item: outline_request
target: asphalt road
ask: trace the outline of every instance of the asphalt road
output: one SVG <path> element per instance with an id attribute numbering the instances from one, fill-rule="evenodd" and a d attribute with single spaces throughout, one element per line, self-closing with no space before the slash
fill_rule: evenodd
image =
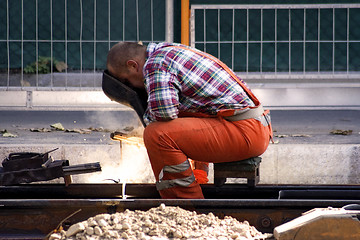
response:
<path id="1" fill-rule="evenodd" d="M 110 138 L 110 132 L 121 130 L 141 129 L 141 126 L 134 111 L 33 111 L 29 111 L 0 111 L 0 131 L 7 132 L 16 136 L 5 137 L 0 135 L 0 144 L 51 144 L 55 143 L 68 144 L 112 144 L 113 142 Z M 60 123 L 66 131 L 56 131 L 51 125 Z"/>
<path id="2" fill-rule="evenodd" d="M 142 132 L 142 127 L 134 111 L 39 111 L 29 110 L 27 111 L 0 111 L 0 131 L 8 132 L 17 136 L 15 137 L 5 137 L 0 134 L 0 144 L 55 143 L 68 144 L 113 144 L 109 137 L 111 131 L 127 129 L 134 129 Z M 339 144 L 360 144 L 360 110 L 272 110 L 271 114 L 273 127 L 276 139 L 279 143 L 298 143 L 303 144 L 307 143 L 318 144 L 326 143 Z M 71 132 L 57 131 L 38 131 L 51 129 L 50 124 L 61 123 L 64 128 Z M 344 133 L 349 129 L 353 133 L 346 135 L 335 135 L 330 133 L 335 130 L 340 130 Z"/>

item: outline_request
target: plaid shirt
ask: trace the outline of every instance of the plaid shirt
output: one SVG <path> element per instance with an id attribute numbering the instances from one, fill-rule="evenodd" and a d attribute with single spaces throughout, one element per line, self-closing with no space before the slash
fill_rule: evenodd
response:
<path id="1" fill-rule="evenodd" d="M 154 121 L 158 121 L 171 120 L 177 118 L 180 112 L 195 113 L 200 113 L 215 116 L 219 110 L 230 109 L 241 109 L 248 106 L 256 106 L 253 102 L 247 95 L 240 85 L 221 67 L 213 61 L 188 50 L 172 47 L 180 44 L 160 43 L 161 44 L 150 43 L 147 48 L 147 59 L 143 71 L 144 71 L 145 83 L 148 94 L 148 106 L 143 118 L 147 124 Z"/>

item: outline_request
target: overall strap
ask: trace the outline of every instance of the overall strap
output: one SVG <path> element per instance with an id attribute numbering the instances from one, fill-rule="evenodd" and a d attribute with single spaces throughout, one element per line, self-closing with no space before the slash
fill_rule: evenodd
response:
<path id="1" fill-rule="evenodd" d="M 261 105 L 259 100 L 256 97 L 250 90 L 235 74 L 227 65 L 217 58 L 216 58 L 210 54 L 203 52 L 190 48 L 182 46 L 175 46 L 173 47 L 191 51 L 204 57 L 210 59 L 215 62 L 222 67 L 225 71 L 231 75 L 231 76 L 243 89 L 254 103 L 256 107 L 260 106 Z"/>

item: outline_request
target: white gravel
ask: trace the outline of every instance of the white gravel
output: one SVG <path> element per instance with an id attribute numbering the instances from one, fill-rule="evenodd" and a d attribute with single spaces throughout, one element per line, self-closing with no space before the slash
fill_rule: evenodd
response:
<path id="1" fill-rule="evenodd" d="M 127 210 L 113 214 L 100 214 L 90 218 L 85 221 L 74 224 L 68 230 L 52 234 L 49 239 L 52 240 L 75 239 L 84 240 L 110 239 L 148 240 L 157 239 L 155 240 L 168 239 L 178 239 L 229 240 L 257 240 L 266 239 L 267 235 L 260 232 L 246 221 L 240 222 L 234 218 L 227 216 L 221 220 L 212 213 L 206 214 L 198 214 L 195 212 L 182 209 L 179 207 L 166 206 L 162 203 L 160 206 L 146 211 L 137 210 L 133 211 Z"/>

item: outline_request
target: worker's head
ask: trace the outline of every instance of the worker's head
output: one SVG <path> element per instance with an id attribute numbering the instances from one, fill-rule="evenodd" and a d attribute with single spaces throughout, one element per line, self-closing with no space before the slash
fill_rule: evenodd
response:
<path id="1" fill-rule="evenodd" d="M 134 42 L 119 42 L 112 47 L 109 52 L 107 58 L 107 68 L 110 74 L 118 79 L 125 84 L 135 88 L 144 88 L 144 84 L 143 67 L 145 62 L 146 56 L 146 47 L 138 43 Z"/>

